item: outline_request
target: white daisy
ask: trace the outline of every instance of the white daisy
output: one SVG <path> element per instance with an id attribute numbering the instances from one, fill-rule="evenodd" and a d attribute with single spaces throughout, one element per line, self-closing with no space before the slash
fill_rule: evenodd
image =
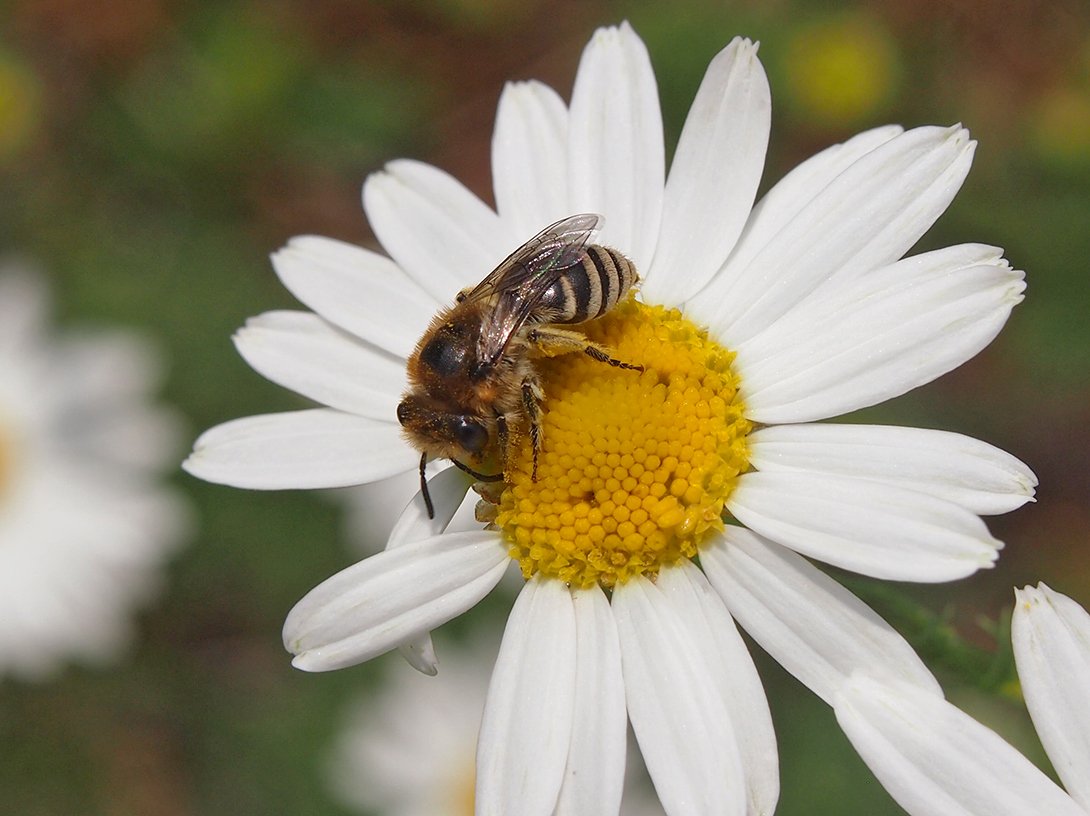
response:
<path id="1" fill-rule="evenodd" d="M 1017 591 L 1012 630 L 1014 653 L 1025 700 L 1041 741 L 1066 789 L 1066 793 L 1000 736 L 942 699 L 941 694 L 879 681 L 863 675 L 853 676 L 837 697 L 836 716 L 855 747 L 893 797 L 912 816 L 927 814 L 974 814 L 980 816 L 1018 816 L 1029 813 L 1057 816 L 1087 816 L 1090 812 L 1090 616 L 1078 603 L 1042 584 Z"/>
<path id="2" fill-rule="evenodd" d="M 353 704 L 329 762 L 329 779 L 338 798 L 355 809 L 392 816 L 472 816 L 474 809 L 475 753 L 480 722 L 496 647 L 478 640 L 463 648 L 448 643 L 442 674 L 432 679 L 399 665 L 393 665 L 379 690 L 361 695 Z M 626 816 L 662 814 L 660 806 L 631 765 L 625 784 L 623 811 Z"/>
<path id="3" fill-rule="evenodd" d="M 66 660 L 101 661 L 115 656 L 131 635 L 133 608 L 145 602 L 158 585 L 160 568 L 185 531 L 185 509 L 179 497 L 158 482 L 158 476 L 175 454 L 178 435 L 174 415 L 149 404 L 149 393 L 157 380 L 158 366 L 146 345 L 135 336 L 118 331 L 52 336 L 48 333 L 45 282 L 28 271 L 0 269 L 0 673 L 36 679 L 57 671 Z"/>
<path id="4" fill-rule="evenodd" d="M 802 556 L 879 578 L 946 582 L 992 564 L 1000 547 L 979 516 L 1008 511 L 1031 499 L 1036 479 L 1022 463 L 989 445 L 949 432 L 814 422 L 900 395 L 951 370 L 990 343 L 1022 296 L 1023 280 L 994 247 L 964 244 L 899 260 L 946 208 L 969 170 L 974 144 L 962 128 L 879 128 L 828 149 L 796 168 L 753 206 L 770 129 L 770 91 L 753 42 L 737 38 L 712 61 L 686 121 L 667 180 L 656 83 L 644 45 L 628 25 L 597 31 L 582 56 L 570 106 L 540 82 L 512 84 L 501 95 L 491 156 L 497 212 L 440 170 L 414 161 L 394 161 L 366 182 L 363 206 L 390 258 L 323 238 L 296 238 L 272 259 L 281 280 L 316 313 L 276 312 L 253 319 L 235 338 L 242 355 L 262 374 L 329 407 L 235 420 L 204 433 L 186 467 L 202 478 L 252 488 L 323 487 L 380 480 L 415 468 L 419 457 L 400 436 L 394 413 L 405 386 L 405 361 L 432 316 L 544 225 L 576 212 L 602 213 L 606 224 L 597 242 L 623 251 L 641 271 L 640 295 L 584 328 L 620 359 L 639 361 L 644 373 L 609 368 L 579 354 L 539 362 L 546 396 L 539 479 L 532 480 L 529 445 L 522 444 L 498 504 L 495 530 L 443 531 L 467 491 L 464 475 L 451 468 L 430 481 L 437 517 L 429 521 L 419 495 L 408 505 L 385 551 L 334 576 L 307 595 L 287 617 L 284 640 L 300 669 L 327 670 L 354 664 L 409 642 L 419 657 L 432 629 L 472 606 L 493 588 L 513 558 L 528 579 L 508 622 L 480 732 L 477 813 L 617 813 L 623 775 L 625 719 L 628 715 L 667 813 L 771 813 L 779 796 L 775 740 L 761 684 L 733 621 L 828 702 L 851 671 L 861 668 L 938 688 L 909 646 L 878 616 Z"/>

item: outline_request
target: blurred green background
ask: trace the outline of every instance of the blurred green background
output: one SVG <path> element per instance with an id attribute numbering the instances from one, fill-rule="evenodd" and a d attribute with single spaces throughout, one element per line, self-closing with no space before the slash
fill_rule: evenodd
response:
<path id="1" fill-rule="evenodd" d="M 177 0 L 11 0 L 0 7 L 0 248 L 35 258 L 52 275 L 61 324 L 121 324 L 139 329 L 159 343 L 171 365 L 163 396 L 187 414 L 191 435 L 228 418 L 298 407 L 301 401 L 252 372 L 233 351 L 229 336 L 249 315 L 297 305 L 273 276 L 267 256 L 295 234 L 319 233 L 375 247 L 359 202 L 360 183 L 387 160 L 405 156 L 436 163 L 490 201 L 489 144 L 495 104 L 505 79 L 540 78 L 568 96 L 581 50 L 595 26 L 629 19 L 648 45 L 659 81 L 669 145 L 673 143 L 708 60 L 737 33 L 758 39 L 773 91 L 773 133 L 763 189 L 814 151 L 875 124 L 966 123 L 980 143 L 972 174 L 953 206 L 921 243 L 921 250 L 970 240 L 998 244 L 1028 276 L 1028 294 L 997 341 L 973 361 L 928 387 L 866 414 L 867 420 L 953 429 L 988 440 L 1022 457 L 1041 477 L 1037 504 L 988 523 L 1007 544 L 998 568 L 953 585 L 895 588 L 853 578 L 849 585 L 905 631 L 939 673 L 950 696 L 1043 762 L 1013 685 L 1002 620 L 1012 601 L 1011 587 L 1041 580 L 1090 604 L 1090 467 L 1090 274 L 1090 7 L 1081 1 L 900 0 L 834 5 L 812 0 L 683 3 L 442 0 L 435 2 L 181 2 Z M 285 612 L 313 585 L 357 558 L 345 541 L 341 508 L 322 494 L 258 494 L 202 483 L 178 473 L 174 479 L 199 508 L 200 535 L 173 561 L 160 600 L 139 618 L 139 641 L 119 665 L 96 669 L 77 667 L 42 685 L 0 679 L 0 814 L 341 814 L 325 787 L 321 765 L 349 698 L 378 680 L 374 664 L 321 676 L 293 671 L 279 641 Z M 759 654 L 781 745 L 783 794 L 778 814 L 899 814 L 854 755 L 826 707 Z M 504 614 L 496 601 L 474 614 Z"/>

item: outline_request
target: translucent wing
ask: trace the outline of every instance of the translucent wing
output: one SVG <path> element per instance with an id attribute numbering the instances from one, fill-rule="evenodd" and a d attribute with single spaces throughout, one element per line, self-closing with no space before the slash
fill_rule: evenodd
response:
<path id="1" fill-rule="evenodd" d="M 481 365 L 494 365 L 502 356 L 511 338 L 526 321 L 545 292 L 568 270 L 581 262 L 585 248 L 600 228 L 603 218 L 595 214 L 576 214 L 550 225 L 516 250 L 479 284 L 463 298 L 462 302 L 491 298 L 495 302 L 478 340 L 477 359 Z"/>

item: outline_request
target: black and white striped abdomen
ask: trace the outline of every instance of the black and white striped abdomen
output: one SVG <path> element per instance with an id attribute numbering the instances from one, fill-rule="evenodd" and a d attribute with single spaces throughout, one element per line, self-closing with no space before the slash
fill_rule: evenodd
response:
<path id="1" fill-rule="evenodd" d="M 551 323 L 581 323 L 604 315 L 625 297 L 638 278 L 634 265 L 622 254 L 616 250 L 597 245 L 590 245 L 584 250 L 581 263 L 570 268 L 546 290 L 536 310 L 548 315 L 547 321 Z"/>

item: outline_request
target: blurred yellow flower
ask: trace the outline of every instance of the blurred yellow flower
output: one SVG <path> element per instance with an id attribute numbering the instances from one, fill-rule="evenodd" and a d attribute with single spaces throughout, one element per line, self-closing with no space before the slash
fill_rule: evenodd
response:
<path id="1" fill-rule="evenodd" d="M 0 164 L 16 155 L 32 140 L 39 128 L 41 116 L 41 90 L 37 79 L 31 70 L 7 53 L 0 52 Z"/>
<path id="2" fill-rule="evenodd" d="M 864 120 L 883 107 L 896 86 L 899 72 L 899 58 L 894 44 L 881 26 L 865 16 L 858 15 L 824 20 L 797 30 L 789 43 L 784 62 L 789 101 L 804 115 L 822 124 L 854 124 Z"/>
<path id="3" fill-rule="evenodd" d="M 1044 158 L 1058 161 L 1064 164 L 1090 164 L 1090 87 L 1064 87 L 1051 90 L 1039 99 L 1037 114 L 1029 118 L 1032 123 L 1031 139 L 1035 148 Z"/>

